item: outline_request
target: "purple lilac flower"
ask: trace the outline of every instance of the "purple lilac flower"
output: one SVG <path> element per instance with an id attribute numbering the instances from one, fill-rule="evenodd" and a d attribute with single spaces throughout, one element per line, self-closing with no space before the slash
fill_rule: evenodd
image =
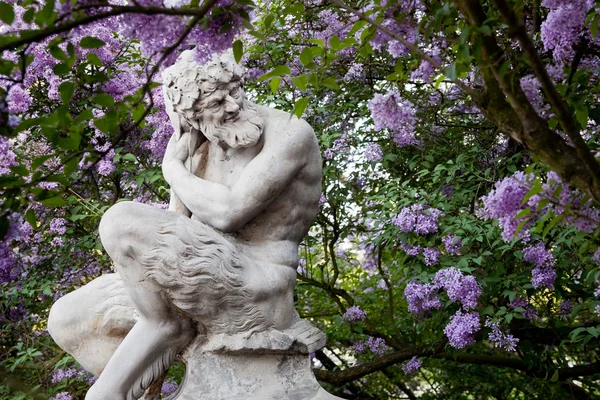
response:
<path id="1" fill-rule="evenodd" d="M 557 277 L 556 271 L 552 268 L 543 268 L 537 267 L 532 270 L 532 278 L 531 282 L 534 288 L 553 288 L 553 284 Z"/>
<path id="2" fill-rule="evenodd" d="M 525 309 L 522 313 L 526 319 L 531 320 L 538 318 L 539 316 L 538 312 L 528 303 L 526 299 L 516 296 L 510 304 L 510 307 L 514 309 L 519 308 Z"/>
<path id="3" fill-rule="evenodd" d="M 406 297 L 409 311 L 416 314 L 420 314 L 432 308 L 438 309 L 442 307 L 441 301 L 438 297 L 438 288 L 431 284 L 423 284 L 415 281 L 411 281 L 407 285 L 404 291 L 404 296 Z"/>
<path id="4" fill-rule="evenodd" d="M 320 208 L 326 203 L 327 199 L 325 195 L 324 194 L 320 194 L 322 195 L 320 196 L 318 204 L 319 208 Z"/>
<path id="5" fill-rule="evenodd" d="M 421 252 L 421 246 L 417 245 L 413 245 L 408 243 L 401 243 L 401 248 L 410 256 L 416 256 L 420 254 Z"/>
<path id="6" fill-rule="evenodd" d="M 0 176 L 7 175 L 11 173 L 10 167 L 18 165 L 16 161 L 16 156 L 12 149 L 12 145 L 10 141 L 4 136 L 0 136 Z"/>
<path id="7" fill-rule="evenodd" d="M 415 355 L 412 359 L 405 363 L 401 367 L 405 374 L 413 374 L 417 372 L 420 368 L 422 365 L 422 361 L 418 358 Z"/>
<path id="8" fill-rule="evenodd" d="M 349 308 L 348 308 L 342 317 L 345 321 L 351 323 L 364 320 L 366 317 L 366 312 L 360 309 L 361 308 L 357 306 L 353 306 Z"/>
<path id="9" fill-rule="evenodd" d="M 597 305 L 595 309 L 596 314 L 600 315 L 600 305 Z"/>
<path id="10" fill-rule="evenodd" d="M 352 346 L 352 350 L 357 354 L 364 353 L 368 348 L 372 353 L 380 355 L 384 353 L 388 348 L 386 344 L 384 339 L 380 338 L 370 337 L 365 341 L 361 341 L 356 343 Z"/>
<path id="11" fill-rule="evenodd" d="M 475 311 L 464 314 L 460 309 L 455 315 L 451 317 L 450 323 L 445 327 L 444 332 L 448 338 L 451 346 L 460 349 L 468 345 L 475 343 L 473 336 L 476 333 L 480 330 L 480 315 Z"/>
<path id="12" fill-rule="evenodd" d="M 161 393 L 165 396 L 173 394 L 177 389 L 178 388 L 178 384 L 177 383 L 170 380 L 165 380 L 162 385 L 161 389 Z"/>
<path id="13" fill-rule="evenodd" d="M 382 150 L 380 145 L 376 143 L 368 143 L 365 152 L 365 157 L 367 161 L 372 162 L 378 162 L 382 160 L 383 156 Z"/>
<path id="14" fill-rule="evenodd" d="M 445 289 L 450 300 L 454 302 L 460 302 L 465 310 L 474 309 L 477 305 L 478 299 L 482 293 L 481 288 L 473 276 L 466 276 L 462 274 L 462 272 L 453 267 L 451 267 L 437 271 L 434 281 L 435 287 Z"/>
<path id="15" fill-rule="evenodd" d="M 57 383 L 65 379 L 70 379 L 75 378 L 79 375 L 80 371 L 79 371 L 75 368 L 71 368 L 69 369 L 57 369 L 53 374 L 52 379 L 52 383 Z"/>
<path id="16" fill-rule="evenodd" d="M 346 152 L 349 150 L 349 146 L 347 142 L 348 137 L 344 134 L 339 137 L 333 142 L 332 147 L 326 150 L 324 154 L 326 159 L 330 160 L 334 158 L 337 154 L 341 154 Z"/>
<path id="17" fill-rule="evenodd" d="M 533 175 L 526 176 L 523 172 L 519 171 L 512 176 L 495 183 L 495 187 L 488 195 L 481 198 L 484 204 L 482 217 L 485 219 L 497 219 L 502 230 L 502 237 L 505 242 L 509 242 L 513 240 L 517 229 L 523 219 L 516 219 L 516 215 L 523 209 L 522 204 L 523 200 L 529 189 L 529 182 L 533 179 Z M 518 235 L 518 237 L 523 239 L 528 238 L 529 234 L 528 230 L 529 222 L 523 226 Z"/>
<path id="18" fill-rule="evenodd" d="M 62 392 L 58 393 L 53 397 L 48 400 L 73 400 L 72 396 L 67 392 Z"/>
<path id="19" fill-rule="evenodd" d="M 442 214 L 441 210 L 434 208 L 424 208 L 424 206 L 420 204 L 415 204 L 411 206 L 402 208 L 397 216 L 392 219 L 392 223 L 400 228 L 401 232 L 413 232 L 419 235 L 424 235 L 430 233 L 437 232 L 438 228 L 438 219 Z"/>
<path id="20" fill-rule="evenodd" d="M 446 252 L 450 255 L 458 255 L 462 244 L 462 239 L 457 236 L 453 234 L 448 234 L 442 238 L 442 243 L 444 244 Z"/>
<path id="21" fill-rule="evenodd" d="M 399 147 L 404 147 L 410 145 L 418 145 L 422 142 L 415 137 L 415 127 L 417 122 L 416 111 L 412 103 L 406 100 L 402 99 L 400 93 L 390 90 L 386 95 L 376 94 L 374 98 L 369 102 L 368 107 L 371 113 L 374 123 L 375 130 L 380 131 L 385 129 L 389 130 L 393 140 Z"/>
<path id="22" fill-rule="evenodd" d="M 448 198 L 451 198 L 453 194 L 454 190 L 454 186 L 449 184 L 445 185 L 444 184 L 441 188 L 441 193 Z"/>
<path id="23" fill-rule="evenodd" d="M 594 262 L 598 265 L 600 265 L 600 246 L 591 257 Z"/>
<path id="24" fill-rule="evenodd" d="M 508 334 L 502 331 L 499 326 L 498 322 L 492 321 L 490 317 L 487 317 L 485 324 L 485 326 L 491 328 L 491 332 L 489 333 L 488 338 L 493 342 L 495 347 L 504 349 L 507 351 L 515 351 L 518 343 L 519 339 L 514 337 L 512 334 Z"/>
<path id="25" fill-rule="evenodd" d="M 20 85 L 13 86 L 8 94 L 7 100 L 8 104 L 8 112 L 15 114 L 21 114 L 26 112 L 29 108 L 32 102 L 32 99 L 28 92 Z"/>
<path id="26" fill-rule="evenodd" d="M 550 10 L 546 19 L 542 24 L 541 29 L 541 38 L 546 50 L 552 50 L 554 58 L 557 62 L 567 61 L 573 56 L 574 52 L 573 47 L 578 41 L 585 22 L 588 10 L 593 6 L 594 2 L 587 0 L 575 0 L 562 2 L 554 0 L 543 0 L 542 5 Z"/>
<path id="27" fill-rule="evenodd" d="M 543 243 L 538 243 L 538 244 L 526 247 L 523 250 L 524 261 L 535 263 L 535 265 L 542 268 L 545 267 L 553 267 L 555 263 L 554 259 L 551 253 L 547 251 Z"/>
<path id="28" fill-rule="evenodd" d="M 63 218 L 55 218 L 51 220 L 50 224 L 49 233 L 51 234 L 64 235 L 66 232 L 66 220 Z"/>
<path id="29" fill-rule="evenodd" d="M 552 288 L 557 275 L 553 268 L 555 263 L 554 259 L 551 253 L 547 251 L 543 243 L 538 243 L 537 245 L 529 246 L 523 250 L 524 258 L 525 261 L 535 263 L 536 267 L 532 272 L 532 285 L 536 288 L 546 287 L 547 288 Z"/>
<path id="30" fill-rule="evenodd" d="M 439 257 L 441 253 L 437 248 L 424 248 L 423 251 L 424 261 L 427 266 L 431 266 L 439 264 L 438 263 Z"/>
<path id="31" fill-rule="evenodd" d="M 569 299 L 567 299 L 560 304 L 559 315 L 565 317 L 566 317 L 570 316 L 574 303 Z M 597 293 L 596 296 L 598 295 Z"/>

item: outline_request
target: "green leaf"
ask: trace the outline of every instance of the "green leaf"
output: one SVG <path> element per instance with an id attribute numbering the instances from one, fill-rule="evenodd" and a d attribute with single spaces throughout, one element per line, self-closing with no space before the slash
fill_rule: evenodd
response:
<path id="1" fill-rule="evenodd" d="M 91 36 L 87 36 L 83 38 L 82 38 L 80 42 L 80 46 L 83 48 L 88 49 L 93 49 L 102 47 L 107 44 L 103 41 L 97 38 Z"/>
<path id="2" fill-rule="evenodd" d="M 75 85 L 74 83 L 69 81 L 64 81 L 66 82 L 61 83 L 58 89 L 59 92 L 62 100 L 63 104 L 70 104 L 75 89 Z"/>
<path id="3" fill-rule="evenodd" d="M 292 83 L 299 89 L 304 92 L 307 90 L 307 79 L 306 75 L 300 75 L 291 78 Z"/>
<path id="4" fill-rule="evenodd" d="M 303 65 L 307 66 L 308 65 L 313 61 L 313 54 L 310 48 L 309 47 L 305 47 L 302 51 L 300 55 L 300 59 Z"/>
<path id="5" fill-rule="evenodd" d="M 130 154 L 132 153 L 128 153 L 123 156 L 122 155 L 122 159 L 129 161 L 134 162 L 137 160 L 135 156 L 136 155 Z"/>
<path id="6" fill-rule="evenodd" d="M 61 196 L 55 196 L 39 201 L 44 205 L 50 207 L 58 207 L 62 206 L 67 205 L 67 201 L 63 200 Z"/>
<path id="7" fill-rule="evenodd" d="M 243 43 L 238 38 L 233 44 L 233 53 L 236 61 L 238 64 L 241 60 L 243 55 Z"/>
<path id="8" fill-rule="evenodd" d="M 338 90 L 340 89 L 339 86 L 334 78 L 330 77 L 325 79 L 320 83 L 324 86 L 337 91 Z"/>
<path id="9" fill-rule="evenodd" d="M 10 25 L 14 22 L 15 15 L 12 4 L 9 4 L 4 2 L 0 2 L 0 20 L 6 24 Z"/>
<path id="10" fill-rule="evenodd" d="M 110 107 L 114 106 L 115 102 L 113 97 L 107 94 L 103 93 L 95 96 L 92 101 L 97 104 L 104 107 Z"/>
<path id="11" fill-rule="evenodd" d="M 104 65 L 103 63 L 97 54 L 93 53 L 89 53 L 86 58 L 88 63 L 95 66 L 101 67 Z"/>
<path id="12" fill-rule="evenodd" d="M 577 103 L 575 104 L 576 116 L 577 120 L 582 128 L 586 128 L 587 126 L 589 115 L 589 111 L 587 106 L 583 103 Z"/>
<path id="13" fill-rule="evenodd" d="M 69 74 L 71 72 L 71 68 L 67 63 L 63 62 L 58 64 L 53 67 L 53 70 L 56 75 L 61 76 Z"/>
<path id="14" fill-rule="evenodd" d="M 550 380 L 552 382 L 557 382 L 559 378 L 559 372 L 557 368 L 552 376 Z"/>
<path id="15" fill-rule="evenodd" d="M 368 24 L 368 22 L 363 20 L 357 20 L 359 21 L 355 22 L 353 26 L 349 32 L 347 36 L 349 37 L 352 36 L 366 25 Z"/>
<path id="16" fill-rule="evenodd" d="M 64 167 L 64 171 L 65 176 L 69 176 L 75 172 L 77 170 L 81 156 L 77 156 L 72 158 L 67 162 L 65 163 Z"/>
<path id="17" fill-rule="evenodd" d="M 284 65 L 281 65 L 274 68 L 274 69 L 267 73 L 261 76 L 258 80 L 258 82 L 266 81 L 266 80 L 288 74 L 290 73 L 290 68 Z"/>
<path id="18" fill-rule="evenodd" d="M 303 114 L 309 103 L 309 97 L 305 97 L 300 99 L 295 102 L 294 107 L 293 113 L 299 118 L 301 118 Z"/>
<path id="19" fill-rule="evenodd" d="M 60 138 L 57 143 L 57 144 L 61 149 L 68 150 L 78 150 L 81 140 L 81 135 L 80 133 L 76 131 L 71 131 L 69 137 L 67 138 Z"/>
<path id="20" fill-rule="evenodd" d="M 272 79 L 270 83 L 271 90 L 273 94 L 276 94 L 282 80 L 282 78 L 280 77 L 276 77 Z"/>
<path id="21" fill-rule="evenodd" d="M 57 45 L 54 45 L 49 47 L 49 51 L 51 55 L 55 58 L 60 61 L 67 61 L 68 57 L 66 53 Z"/>

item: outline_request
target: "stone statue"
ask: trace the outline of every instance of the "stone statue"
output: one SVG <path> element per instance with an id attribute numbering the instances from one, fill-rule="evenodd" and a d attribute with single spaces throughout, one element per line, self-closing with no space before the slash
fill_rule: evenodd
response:
<path id="1" fill-rule="evenodd" d="M 318 400 L 337 399 L 320 388 L 312 374 L 308 354 L 324 346 L 324 335 L 307 321 L 300 319 L 292 304 L 299 245 L 317 213 L 320 194 L 321 159 L 317 141 L 310 125 L 284 112 L 251 103 L 243 92 L 243 72 L 230 53 L 214 57 L 211 62 L 199 66 L 186 51 L 178 62 L 163 73 L 165 104 L 175 130 L 164 155 L 163 173 L 172 190 L 169 212 L 134 202 L 120 202 L 109 209 L 102 219 L 99 230 L 102 243 L 119 273 L 104 275 L 57 301 L 51 309 L 48 329 L 58 345 L 75 357 L 89 371 L 100 376 L 86 396 L 87 400 L 126 400 L 153 397 L 148 390 L 178 356 L 186 363 L 186 378 L 173 398 L 189 400 L 278 399 Z"/>

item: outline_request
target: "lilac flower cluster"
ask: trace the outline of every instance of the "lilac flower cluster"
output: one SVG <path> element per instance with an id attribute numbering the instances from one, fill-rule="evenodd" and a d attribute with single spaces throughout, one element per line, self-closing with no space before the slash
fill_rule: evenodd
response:
<path id="1" fill-rule="evenodd" d="M 53 397 L 48 400 L 73 400 L 73 399 L 69 392 L 59 392 Z"/>
<path id="2" fill-rule="evenodd" d="M 464 314 L 460 309 L 455 315 L 451 317 L 449 324 L 445 327 L 444 332 L 448 338 L 451 346 L 460 349 L 468 345 L 475 343 L 473 336 L 476 333 L 480 330 L 480 315 L 475 311 Z"/>
<path id="3" fill-rule="evenodd" d="M 62 380 L 77 379 L 85 381 L 89 383 L 93 383 L 96 381 L 96 377 L 95 377 L 86 371 L 82 369 L 74 368 L 67 369 L 57 369 L 53 374 L 52 379 L 52 383 L 58 383 L 62 381 Z"/>
<path id="4" fill-rule="evenodd" d="M 401 232 L 413 232 L 419 235 L 424 235 L 430 233 L 437 232 L 438 228 L 438 219 L 442 214 L 441 210 L 434 208 L 426 208 L 420 204 L 416 204 L 409 207 L 402 208 L 397 216 L 392 219 L 392 223 L 400 228 Z"/>
<path id="5" fill-rule="evenodd" d="M 0 176 L 7 175 L 11 172 L 10 167 L 17 165 L 15 153 L 12 150 L 12 145 L 10 141 L 4 136 L 0 136 Z"/>
<path id="6" fill-rule="evenodd" d="M 393 6 L 385 8 L 384 18 L 381 24 L 396 34 L 404 38 L 411 43 L 416 43 L 418 35 L 418 23 L 415 15 L 415 11 L 424 11 L 422 4 L 418 1 L 402 1 Z M 409 53 L 409 49 L 403 44 L 386 33 L 378 30 L 371 41 L 371 45 L 375 50 L 380 50 L 385 47 L 392 57 L 397 58 Z M 402 18 L 397 18 L 396 15 L 402 15 Z"/>
<path id="7" fill-rule="evenodd" d="M 438 264 L 439 258 L 441 254 L 440 250 L 436 248 L 424 248 L 423 251 L 424 261 L 427 266 L 433 266 Z"/>
<path id="8" fill-rule="evenodd" d="M 353 306 L 349 308 L 348 308 L 344 314 L 343 313 L 342 319 L 350 323 L 354 323 L 355 322 L 364 320 L 366 317 L 366 312 L 360 309 L 361 308 L 357 306 Z"/>
<path id="9" fill-rule="evenodd" d="M 533 179 L 532 175 L 526 176 L 523 172 L 519 171 L 512 176 L 495 183 L 495 188 L 486 196 L 482 197 L 484 205 L 482 216 L 486 219 L 497 219 L 502 230 L 502 237 L 505 242 L 509 242 L 513 240 L 519 225 L 523 219 L 516 219 L 516 215 L 523 209 L 522 202 L 529 189 L 528 183 Z M 526 223 L 518 234 L 519 239 L 528 237 L 529 233 L 527 229 L 530 223 Z"/>
<path id="10" fill-rule="evenodd" d="M 436 287 L 444 289 L 447 293 L 449 298 L 452 302 L 460 302 L 465 310 L 473 309 L 477 306 L 478 298 L 481 296 L 482 292 L 481 288 L 474 277 L 470 275 L 465 276 L 461 271 L 453 267 L 452 267 L 438 271 L 434 279 L 434 284 Z"/>
<path id="11" fill-rule="evenodd" d="M 354 352 L 358 354 L 364 353 L 368 348 L 372 353 L 380 355 L 384 353 L 388 348 L 386 344 L 384 339 L 380 338 L 370 337 L 365 341 L 361 341 L 356 343 L 351 347 Z"/>
<path id="12" fill-rule="evenodd" d="M 453 267 L 437 271 L 433 283 L 429 284 L 423 284 L 412 280 L 405 288 L 404 295 L 406 297 L 409 311 L 416 314 L 420 314 L 432 308 L 441 308 L 442 305 L 439 299 L 438 294 L 439 290 L 445 290 L 449 298 L 453 302 L 460 302 L 465 311 L 475 308 L 482 291 L 480 286 L 473 276 L 466 276 L 460 271 Z"/>
<path id="13" fill-rule="evenodd" d="M 49 232 L 51 234 L 64 235 L 66 232 L 66 220 L 63 218 L 55 218 L 50 221 Z"/>
<path id="14" fill-rule="evenodd" d="M 167 379 L 163 383 L 161 387 L 161 392 L 163 396 L 167 396 L 172 394 L 176 391 L 178 387 L 177 383 Z"/>
<path id="15" fill-rule="evenodd" d="M 383 153 L 380 145 L 376 143 L 368 143 L 365 152 L 365 159 L 370 162 L 377 162 L 381 161 L 383 157 Z"/>
<path id="16" fill-rule="evenodd" d="M 422 360 L 414 356 L 412 359 L 402 365 L 402 369 L 405 374 L 413 374 L 417 372 L 420 368 L 422 365 Z"/>
<path id="17" fill-rule="evenodd" d="M 516 296 L 510 304 L 510 307 L 514 309 L 518 308 L 522 308 L 524 310 L 522 314 L 526 319 L 531 320 L 538 318 L 539 316 L 538 312 L 530 305 L 526 299 Z"/>
<path id="18" fill-rule="evenodd" d="M 401 243 L 400 247 L 410 256 L 416 256 L 420 254 L 421 252 L 421 246 L 407 243 Z"/>
<path id="19" fill-rule="evenodd" d="M 541 38 L 546 50 L 553 52 L 554 59 L 558 62 L 568 62 L 574 54 L 574 47 L 580 39 L 588 11 L 595 5 L 594 0 L 572 0 L 568 1 L 558 0 L 543 0 L 542 5 L 550 10 L 546 19 L 542 24 L 541 29 Z"/>
<path id="20" fill-rule="evenodd" d="M 495 347 L 504 349 L 507 351 L 515 351 L 518 343 L 519 339 L 514 337 L 512 334 L 508 334 L 502 331 L 499 326 L 499 322 L 495 322 L 488 316 L 485 323 L 485 326 L 491 328 L 491 332 L 489 333 L 488 338 L 493 342 Z"/>
<path id="21" fill-rule="evenodd" d="M 457 236 L 453 234 L 447 234 L 449 235 L 445 235 L 442 239 L 442 242 L 448 255 L 457 255 L 459 254 L 462 243 L 462 239 Z"/>
<path id="22" fill-rule="evenodd" d="M 536 267 L 532 270 L 532 285 L 536 288 L 546 287 L 547 288 L 552 288 L 557 275 L 553 267 L 555 263 L 553 256 L 546 249 L 543 243 L 537 243 L 539 244 L 527 247 L 523 251 L 524 259 L 525 261 L 535 263 Z"/>
<path id="23" fill-rule="evenodd" d="M 434 308 L 438 309 L 442 307 L 442 304 L 438 296 L 438 287 L 432 284 L 423 284 L 415 281 L 411 281 L 407 285 L 404 291 L 404 295 L 407 300 L 409 311 L 415 314 L 421 314 L 430 309 Z"/>
<path id="24" fill-rule="evenodd" d="M 416 111 L 412 103 L 403 99 L 399 93 L 395 91 L 389 91 L 386 95 L 376 94 L 374 98 L 370 101 L 368 105 L 374 124 L 375 130 L 379 131 L 381 130 L 388 129 L 394 142 L 400 147 L 404 147 L 410 145 L 418 145 L 422 142 L 415 137 L 415 127 L 417 122 Z"/>
<path id="25" fill-rule="evenodd" d="M 555 172 L 549 172 L 546 177 L 546 182 L 542 184 L 542 193 L 533 196 L 522 206 L 525 196 L 532 186 L 534 177 L 530 174 L 526 176 L 523 172 L 519 171 L 512 176 L 503 179 L 495 184 L 495 189 L 482 198 L 484 206 L 480 216 L 486 219 L 497 219 L 502 230 L 502 238 L 509 243 L 514 237 L 519 224 L 525 222 L 517 237 L 524 239 L 529 239 L 529 228 L 534 220 L 544 212 L 551 209 L 555 214 L 563 214 L 568 206 L 571 214 L 565 216 L 564 223 L 571 225 L 584 232 L 591 233 L 600 225 L 600 213 L 593 206 L 593 201 L 586 199 L 583 194 L 565 184 Z M 531 210 L 529 215 L 519 219 L 515 218 L 519 212 L 527 208 Z M 550 204 L 537 209 L 542 199 L 548 199 L 553 200 Z M 561 193 L 556 197 L 556 192 Z"/>
<path id="26" fill-rule="evenodd" d="M 337 154 L 343 153 L 349 151 L 349 146 L 347 142 L 347 135 L 343 133 L 343 135 L 336 139 L 333 143 L 332 147 L 325 150 L 324 154 L 326 159 L 329 160 L 333 159 Z"/>

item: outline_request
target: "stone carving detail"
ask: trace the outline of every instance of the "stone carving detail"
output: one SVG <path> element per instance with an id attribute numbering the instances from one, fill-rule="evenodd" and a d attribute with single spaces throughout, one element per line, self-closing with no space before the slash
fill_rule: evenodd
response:
<path id="1" fill-rule="evenodd" d="M 118 203 L 106 212 L 100 224 L 100 237 L 118 272 L 100 277 L 57 301 L 51 309 L 48 329 L 58 345 L 75 357 L 85 369 L 100 377 L 85 397 L 89 400 L 119 400 L 155 397 L 162 378 L 177 356 L 186 363 L 186 378 L 171 399 L 188 400 L 278 399 L 318 400 L 337 399 L 319 387 L 311 371 L 308 355 L 324 346 L 325 335 L 294 312 L 293 299 L 299 245 L 317 213 L 320 194 L 321 159 L 316 138 L 309 125 L 283 112 L 251 103 L 243 92 L 243 70 L 227 52 L 204 65 L 196 64 L 190 52 L 184 52 L 177 63 L 163 72 L 165 103 L 175 132 L 168 145 L 163 162 L 163 173 L 172 188 L 169 212 L 133 202 Z"/>

